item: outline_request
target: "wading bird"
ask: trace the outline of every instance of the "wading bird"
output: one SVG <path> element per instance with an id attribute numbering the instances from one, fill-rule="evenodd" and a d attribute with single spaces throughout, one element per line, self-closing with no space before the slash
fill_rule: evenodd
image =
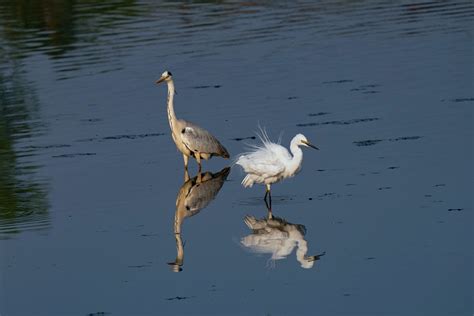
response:
<path id="1" fill-rule="evenodd" d="M 195 158 L 199 166 L 199 172 L 201 169 L 201 159 L 207 160 L 213 156 L 220 156 L 224 158 L 229 158 L 229 153 L 221 144 L 217 139 L 206 130 L 190 122 L 176 118 L 174 107 L 174 102 L 175 88 L 171 72 L 165 71 L 156 82 L 157 85 L 162 82 L 166 82 L 168 87 L 167 108 L 169 122 L 172 133 L 172 137 L 178 149 L 183 155 L 185 170 L 187 170 L 188 162 L 190 156 Z"/>
<path id="2" fill-rule="evenodd" d="M 262 144 L 253 147 L 252 151 L 240 155 L 235 163 L 241 166 L 247 174 L 241 183 L 245 187 L 252 187 L 254 183 L 266 184 L 266 191 L 264 199 L 271 212 L 271 184 L 275 183 L 283 179 L 294 176 L 300 171 L 302 162 L 303 154 L 299 146 L 311 147 L 318 150 L 318 148 L 310 143 L 303 134 L 298 134 L 291 140 L 290 145 L 291 155 L 287 149 L 279 144 L 270 141 L 266 133 L 262 130 L 262 135 L 259 134 Z M 269 198 L 269 202 L 267 202 L 267 195 Z"/>

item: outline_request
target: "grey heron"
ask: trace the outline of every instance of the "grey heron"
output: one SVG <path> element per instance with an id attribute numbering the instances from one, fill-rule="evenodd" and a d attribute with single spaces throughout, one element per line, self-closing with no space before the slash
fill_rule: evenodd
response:
<path id="1" fill-rule="evenodd" d="M 229 158 L 229 154 L 228 152 L 215 137 L 206 130 L 190 122 L 181 119 L 177 119 L 174 109 L 174 102 L 175 88 L 171 72 L 165 71 L 156 82 L 157 85 L 162 82 L 166 82 L 168 87 L 167 106 L 168 118 L 172 134 L 172 137 L 178 149 L 183 155 L 185 168 L 187 171 L 189 157 L 194 157 L 199 165 L 199 170 L 201 170 L 201 159 L 207 160 L 213 156 L 220 156 L 224 158 Z"/>

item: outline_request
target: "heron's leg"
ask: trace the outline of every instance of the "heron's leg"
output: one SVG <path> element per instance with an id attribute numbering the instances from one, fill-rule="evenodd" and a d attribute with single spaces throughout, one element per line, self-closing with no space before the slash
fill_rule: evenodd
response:
<path id="1" fill-rule="evenodd" d="M 199 153 L 195 155 L 197 163 L 198 163 L 198 173 L 201 173 L 201 158 L 199 154 Z"/>
<path id="2" fill-rule="evenodd" d="M 187 155 L 183 154 L 184 165 L 186 172 L 188 168 L 188 164 L 189 158 Z"/>
<path id="3" fill-rule="evenodd" d="M 202 181 L 202 174 L 200 168 L 199 168 L 197 176 L 196 183 L 201 183 Z"/>
<path id="4" fill-rule="evenodd" d="M 187 168 L 185 168 L 184 177 L 184 182 L 186 182 L 190 179 L 189 174 Z"/>

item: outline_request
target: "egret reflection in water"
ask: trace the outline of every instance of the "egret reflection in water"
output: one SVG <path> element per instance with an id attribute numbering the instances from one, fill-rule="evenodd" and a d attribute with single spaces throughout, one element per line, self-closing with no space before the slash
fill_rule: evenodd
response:
<path id="1" fill-rule="evenodd" d="M 230 167 L 227 167 L 216 173 L 206 172 L 198 175 L 190 179 L 187 172 L 185 172 L 185 181 L 179 190 L 176 202 L 176 208 L 174 222 L 174 231 L 176 240 L 177 254 L 175 261 L 168 263 L 174 272 L 181 272 L 184 261 L 184 244 L 181 235 L 181 230 L 184 219 L 198 214 L 203 208 L 207 207 L 212 200 L 213 201 L 222 187 L 230 172 Z"/>
<path id="2" fill-rule="evenodd" d="M 296 260 L 300 263 L 302 268 L 308 269 L 313 267 L 314 263 L 322 256 L 326 253 L 324 252 L 318 255 L 310 256 L 307 255 L 308 249 L 307 241 L 305 239 L 306 229 L 304 225 L 300 224 L 295 224 L 288 222 L 284 219 L 272 215 L 270 209 L 267 218 L 257 219 L 253 216 L 246 216 L 244 221 L 248 227 L 252 230 L 252 234 L 246 236 L 241 239 L 241 245 L 251 250 L 256 253 L 265 254 L 271 254 L 270 262 L 273 264 L 278 260 L 284 259 L 292 253 L 296 246 Z"/>

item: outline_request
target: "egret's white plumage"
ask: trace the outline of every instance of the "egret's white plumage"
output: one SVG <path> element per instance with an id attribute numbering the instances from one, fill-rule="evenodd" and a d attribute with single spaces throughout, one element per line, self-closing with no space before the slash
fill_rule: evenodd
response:
<path id="1" fill-rule="evenodd" d="M 270 190 L 271 184 L 275 183 L 285 178 L 291 177 L 298 173 L 301 168 L 303 154 L 300 146 L 310 147 L 319 149 L 311 144 L 303 134 L 298 134 L 290 141 L 290 148 L 291 154 L 286 148 L 279 144 L 271 142 L 264 131 L 260 137 L 262 144 L 254 146 L 250 152 L 244 153 L 239 156 L 236 163 L 242 167 L 247 174 L 241 183 L 245 187 L 252 187 L 254 183 L 266 184 L 266 192 L 265 199 Z"/>

